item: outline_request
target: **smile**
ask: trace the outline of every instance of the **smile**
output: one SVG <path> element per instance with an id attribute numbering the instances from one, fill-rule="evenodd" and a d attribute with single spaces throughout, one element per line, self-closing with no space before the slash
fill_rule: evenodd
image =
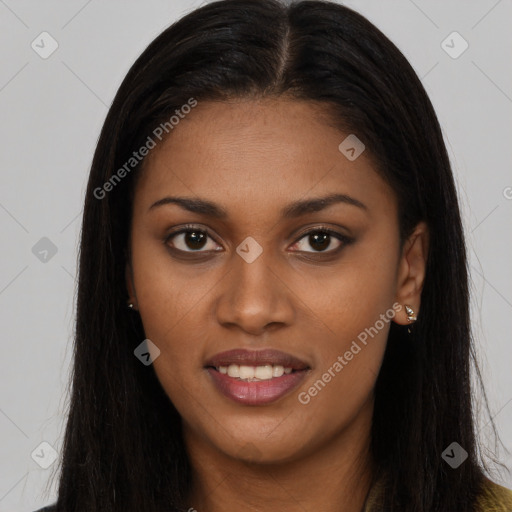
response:
<path id="1" fill-rule="evenodd" d="M 292 373 L 293 369 L 289 367 L 286 368 L 280 365 L 249 366 L 232 364 L 228 366 L 220 366 L 215 369 L 223 374 L 233 378 L 238 378 L 241 380 L 252 381 L 271 380 L 269 379 L 280 377 L 284 374 L 288 374 Z"/>
<path id="2" fill-rule="evenodd" d="M 246 405 L 265 405 L 276 401 L 296 388 L 311 369 L 306 363 L 295 357 L 279 351 L 269 349 L 260 351 L 250 351 L 238 349 L 219 354 L 208 361 L 205 368 L 210 376 L 212 384 L 222 395 L 238 403 Z"/>

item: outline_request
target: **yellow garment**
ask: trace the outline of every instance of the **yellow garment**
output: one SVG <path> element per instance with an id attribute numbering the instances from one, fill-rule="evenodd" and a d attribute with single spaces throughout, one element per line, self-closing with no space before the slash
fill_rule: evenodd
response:
<path id="1" fill-rule="evenodd" d="M 486 478 L 486 483 L 483 494 L 479 496 L 477 512 L 512 512 L 512 490 L 499 485 Z"/>
<path id="2" fill-rule="evenodd" d="M 512 490 L 499 485 L 486 478 L 482 492 L 478 497 L 475 512 L 512 512 Z M 379 503 L 384 484 L 382 478 L 372 487 L 368 495 L 366 503 L 364 508 L 364 512 L 375 512 L 379 511 Z"/>

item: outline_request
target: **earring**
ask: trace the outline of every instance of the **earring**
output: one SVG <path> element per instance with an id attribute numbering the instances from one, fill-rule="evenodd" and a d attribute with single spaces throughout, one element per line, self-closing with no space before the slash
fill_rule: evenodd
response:
<path id="1" fill-rule="evenodd" d="M 409 322 L 413 322 L 417 320 L 417 318 L 415 315 L 414 311 L 410 306 L 406 305 L 404 305 L 406 310 L 407 315 L 407 319 Z"/>
<path id="2" fill-rule="evenodd" d="M 133 303 L 129 302 L 131 303 L 128 303 L 128 307 L 131 309 L 133 309 L 134 306 Z"/>
<path id="3" fill-rule="evenodd" d="M 414 323 L 417 319 L 417 315 L 416 317 L 414 310 L 408 305 L 404 305 L 407 315 L 407 320 L 412 323 L 413 321 Z M 410 327 L 408 327 L 408 333 L 410 334 L 411 332 Z"/>

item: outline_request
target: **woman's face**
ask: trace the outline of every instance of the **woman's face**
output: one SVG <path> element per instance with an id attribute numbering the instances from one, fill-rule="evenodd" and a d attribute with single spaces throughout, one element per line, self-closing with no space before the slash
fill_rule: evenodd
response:
<path id="1" fill-rule="evenodd" d="M 280 99 L 229 103 L 199 103 L 148 156 L 135 194 L 131 240 L 132 259 L 127 271 L 128 290 L 142 318 L 146 336 L 161 350 L 153 363 L 157 378 L 182 417 L 189 450 L 200 446 L 234 458 L 272 462 L 295 460 L 345 436 L 368 436 L 373 407 L 372 390 L 379 372 L 391 321 L 407 324 L 404 302 L 418 311 L 425 250 L 422 232 L 400 251 L 396 197 L 391 189 L 376 172 L 366 150 L 353 160 L 361 146 L 341 151 L 338 146 L 348 136 L 322 122 L 318 109 L 311 103 Z M 340 198 L 304 208 L 291 205 L 336 195 Z M 189 204 L 170 201 L 170 197 L 190 200 Z M 213 356 L 237 349 L 243 351 L 219 356 Z M 175 234 L 189 224 L 187 233 Z"/>

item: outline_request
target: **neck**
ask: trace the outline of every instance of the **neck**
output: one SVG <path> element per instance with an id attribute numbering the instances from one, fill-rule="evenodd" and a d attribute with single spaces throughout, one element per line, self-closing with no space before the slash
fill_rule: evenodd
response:
<path id="1" fill-rule="evenodd" d="M 307 510 L 321 510 L 325 512 L 361 512 L 371 485 L 372 463 L 369 451 L 372 407 L 360 413 L 355 420 L 341 432 L 335 433 L 332 438 L 321 446 L 315 445 L 311 450 L 300 457 L 285 463 L 254 463 L 232 458 L 217 450 L 203 439 L 196 436 L 191 429 L 184 427 L 184 438 L 193 473 L 192 485 L 185 510 L 190 507 L 199 511 L 218 512 L 237 509 L 250 511 L 269 512 L 282 509 L 288 512 L 303 512 Z"/>

